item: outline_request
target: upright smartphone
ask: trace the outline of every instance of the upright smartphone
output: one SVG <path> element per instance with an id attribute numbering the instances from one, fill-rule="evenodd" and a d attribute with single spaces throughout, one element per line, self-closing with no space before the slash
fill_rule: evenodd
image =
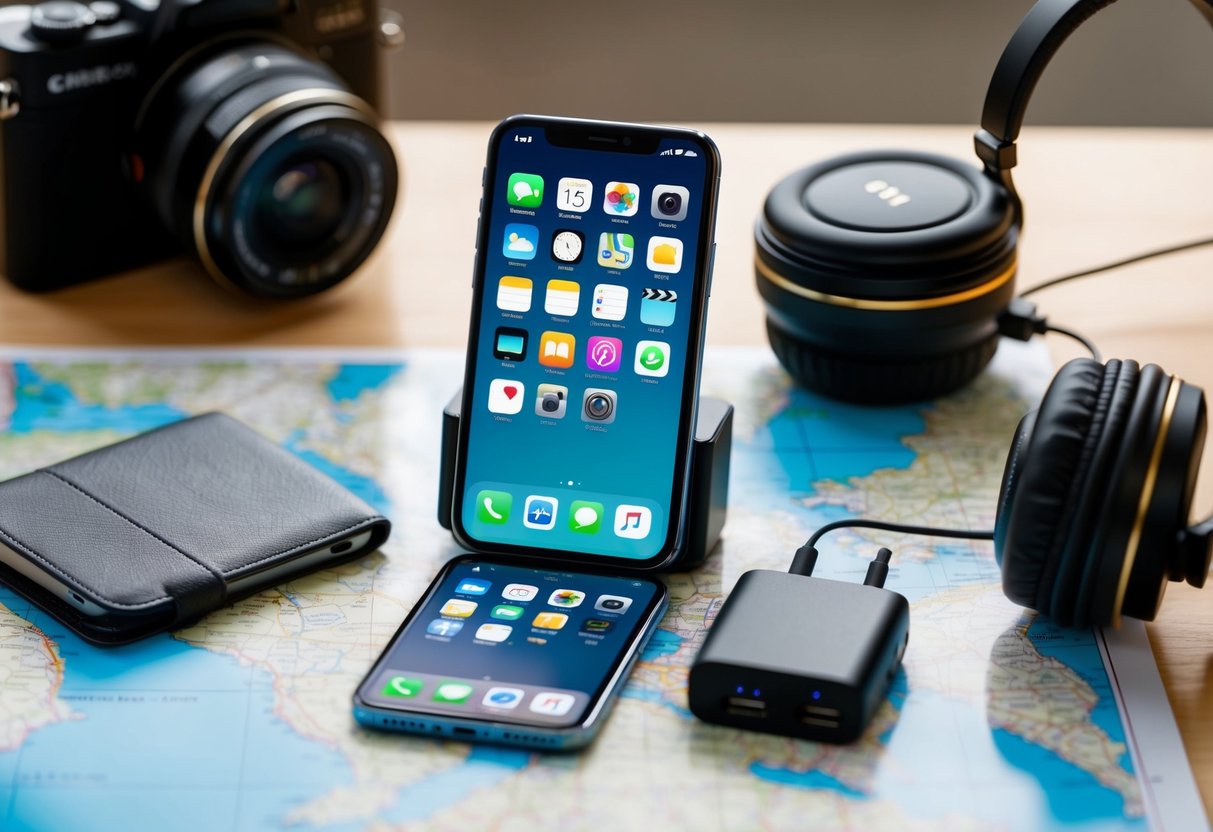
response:
<path id="1" fill-rule="evenodd" d="M 500 124 L 491 137 L 485 173 L 451 526 L 463 545 L 485 552 L 548 557 L 640 569 L 660 567 L 677 553 L 693 433 L 712 259 L 719 165 L 717 148 L 703 133 L 682 129 L 519 115 Z"/>
<path id="2" fill-rule="evenodd" d="M 354 696 L 354 717 L 365 726 L 444 737 L 552 749 L 568 749 L 586 744 L 595 736 L 640 652 L 665 612 L 667 594 L 663 583 L 643 576 L 621 577 L 594 572 L 551 569 L 540 561 L 501 561 L 468 554 L 445 565 L 361 683 Z"/>

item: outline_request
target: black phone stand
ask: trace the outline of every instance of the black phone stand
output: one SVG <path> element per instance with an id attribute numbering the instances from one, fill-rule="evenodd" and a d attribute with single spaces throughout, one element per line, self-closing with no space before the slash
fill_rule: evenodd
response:
<path id="1" fill-rule="evenodd" d="M 701 565 L 717 543 L 726 520 L 733 414 L 733 405 L 720 399 L 704 396 L 699 400 L 698 416 L 693 445 L 687 510 L 684 515 L 685 529 L 683 550 L 665 567 L 665 571 L 682 571 Z M 440 479 L 437 512 L 440 526 L 451 530 L 452 502 L 462 394 L 458 391 L 445 408 L 443 414 Z"/>

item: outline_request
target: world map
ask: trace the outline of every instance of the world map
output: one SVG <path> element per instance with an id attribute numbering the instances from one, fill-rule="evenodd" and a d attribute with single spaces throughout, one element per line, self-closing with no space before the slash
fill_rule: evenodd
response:
<path id="1" fill-rule="evenodd" d="M 45 353 L 0 356 L 0 478 L 7 478 L 192 414 L 220 409 L 242 420 L 349 487 L 394 520 L 394 535 L 378 554 L 264 591 L 181 630 L 118 649 L 90 646 L 18 595 L 0 585 L 0 829 L 11 830 L 89 829 L 522 830 L 561 828 L 1009 830 L 1145 828 L 1145 803 L 1112 687 L 1094 634 L 1059 629 L 1005 600 L 990 544 L 841 531 L 824 540 L 817 575 L 858 582 L 879 545 L 896 552 L 888 585 L 912 601 L 910 646 L 889 697 L 860 742 L 840 747 L 709 726 L 693 719 L 686 704 L 688 668 L 727 591 L 748 568 L 783 569 L 814 527 L 850 515 L 959 527 L 990 527 L 1009 436 L 1051 375 L 1044 352 L 1005 351 L 969 389 L 928 405 L 872 410 L 838 404 L 795 389 L 766 350 L 710 350 L 702 390 L 736 405 L 728 522 L 722 543 L 703 568 L 668 576 L 672 605 L 596 743 L 581 754 L 553 755 L 369 732 L 350 716 L 351 693 L 443 561 L 461 552 L 435 519 L 441 410 L 456 388 L 463 356 L 452 351 L 413 350 L 397 354 L 243 353 Z"/>

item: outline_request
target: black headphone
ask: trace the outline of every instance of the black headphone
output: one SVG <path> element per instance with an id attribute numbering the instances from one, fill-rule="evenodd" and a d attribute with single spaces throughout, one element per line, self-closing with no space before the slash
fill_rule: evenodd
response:
<path id="1" fill-rule="evenodd" d="M 957 389 L 978 374 L 995 352 L 1002 317 L 1014 298 L 1016 246 L 1024 212 L 1010 176 L 1027 101 L 1044 68 L 1066 38 L 1087 18 L 1114 0 L 1041 0 L 1030 10 L 1006 48 L 993 74 L 975 144 L 984 169 L 934 154 L 893 151 L 850 154 L 813 165 L 788 176 L 771 191 L 755 231 L 757 283 L 767 307 L 770 342 L 783 365 L 804 387 L 849 401 L 889 403 L 929 398 Z M 1213 554 L 1213 521 L 1187 526 L 1206 429 L 1204 391 L 1158 368 L 1130 361 L 1078 359 L 1062 367 L 1036 410 L 1020 421 L 1004 471 L 994 532 L 965 535 L 993 537 L 1007 597 L 1069 626 L 1116 624 L 1122 614 L 1150 620 L 1157 612 L 1168 579 L 1203 586 Z M 1212 23 L 1213 0 L 1192 0 Z"/>

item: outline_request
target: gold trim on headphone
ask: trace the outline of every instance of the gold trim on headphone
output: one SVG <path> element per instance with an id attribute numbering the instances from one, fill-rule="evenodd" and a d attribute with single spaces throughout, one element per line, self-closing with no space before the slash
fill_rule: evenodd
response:
<path id="1" fill-rule="evenodd" d="M 1172 421 L 1182 383 L 1175 375 L 1171 375 L 1167 394 L 1138 504 L 1136 517 L 1126 547 L 1126 553 L 1114 601 L 1112 624 L 1119 628 L 1123 603 L 1132 570 L 1138 551 L 1147 511 L 1151 502 L 1165 444 L 1166 436 Z"/>
<path id="2" fill-rule="evenodd" d="M 824 293 L 803 287 L 778 274 L 756 255 L 754 259 L 756 271 L 765 279 L 784 290 L 807 299 L 841 307 L 879 311 L 909 311 L 936 308 L 958 304 L 991 293 L 1012 279 L 1017 271 L 1017 260 L 1013 260 L 1008 268 L 987 282 L 967 290 L 944 296 L 911 300 L 877 300 L 861 299 Z"/>

